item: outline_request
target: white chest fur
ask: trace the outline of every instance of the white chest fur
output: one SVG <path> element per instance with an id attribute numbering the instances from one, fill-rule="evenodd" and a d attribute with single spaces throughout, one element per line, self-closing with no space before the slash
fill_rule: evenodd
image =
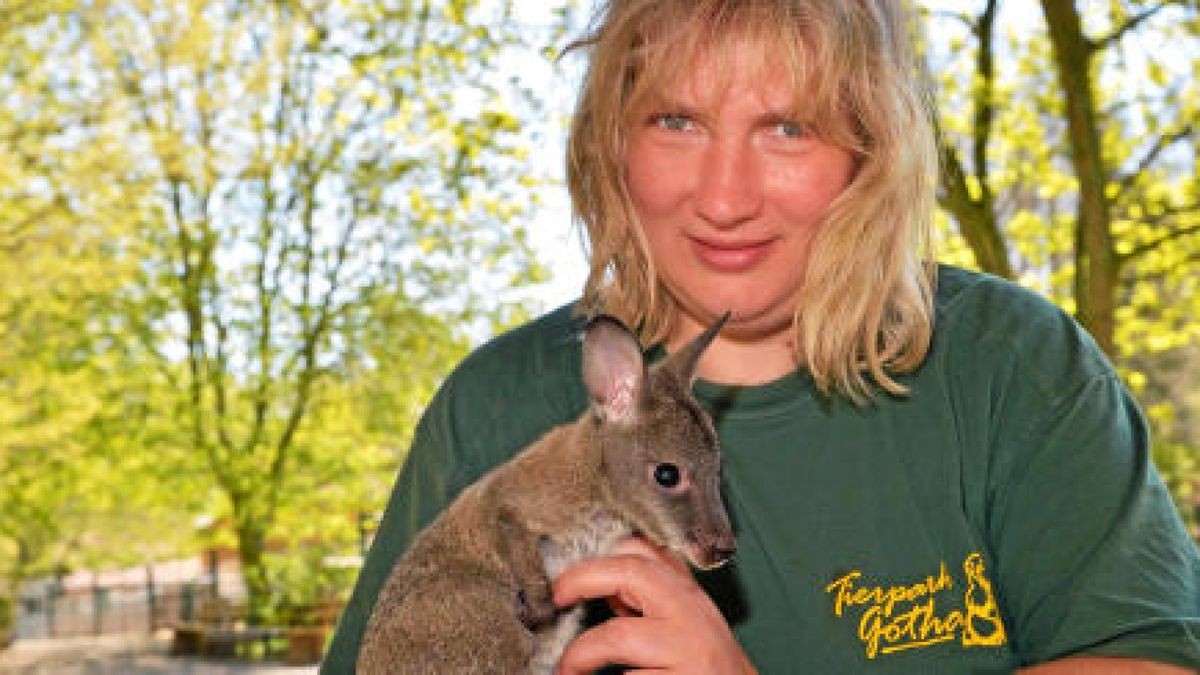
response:
<path id="1" fill-rule="evenodd" d="M 541 553 L 548 576 L 552 582 L 568 567 L 579 561 L 609 553 L 618 541 L 632 533 L 631 529 L 624 521 L 602 512 L 597 512 L 584 520 L 579 528 L 541 542 Z M 551 625 L 539 631 L 536 636 L 537 646 L 529 668 L 530 675 L 552 674 L 567 644 L 579 633 L 583 611 L 582 607 L 576 607 L 560 614 Z"/>
<path id="2" fill-rule="evenodd" d="M 580 527 L 542 542 L 541 547 L 542 558 L 548 575 L 551 580 L 556 579 L 561 572 L 571 565 L 584 559 L 608 554 L 619 540 L 630 535 L 632 530 L 624 521 L 604 512 L 597 512 L 584 520 Z"/>

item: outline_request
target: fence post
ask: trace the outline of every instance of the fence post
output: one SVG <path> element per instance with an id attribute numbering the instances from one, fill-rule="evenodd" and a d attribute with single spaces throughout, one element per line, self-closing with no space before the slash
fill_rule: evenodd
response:
<path id="1" fill-rule="evenodd" d="M 219 597 L 219 561 L 217 549 L 213 548 L 208 550 L 208 558 L 210 582 L 210 597 L 215 598 Z"/>
<path id="2" fill-rule="evenodd" d="M 102 634 L 103 618 L 103 601 L 102 590 L 100 586 L 97 573 L 93 570 L 92 577 L 93 615 L 93 635 L 98 636 Z"/>
<path id="3" fill-rule="evenodd" d="M 46 637 L 50 638 L 55 637 L 55 616 L 56 584 L 53 580 L 45 587 L 45 605 L 46 627 Z"/>
<path id="4" fill-rule="evenodd" d="M 181 600 L 180 617 L 182 621 L 190 621 L 195 618 L 194 595 L 194 587 L 191 581 L 183 584 L 181 591 Z"/>
<path id="5" fill-rule="evenodd" d="M 146 566 L 146 586 L 147 600 L 148 630 L 150 634 L 153 634 L 156 628 L 156 621 L 158 616 L 158 612 L 153 565 L 149 563 Z"/>

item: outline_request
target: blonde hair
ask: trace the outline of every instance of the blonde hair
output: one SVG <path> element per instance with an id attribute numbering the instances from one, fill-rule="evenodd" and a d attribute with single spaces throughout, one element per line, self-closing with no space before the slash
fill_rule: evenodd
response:
<path id="1" fill-rule="evenodd" d="M 576 218 L 585 229 L 590 246 L 590 270 L 584 290 L 584 306 L 617 315 L 650 343 L 665 340 L 678 310 L 656 275 L 654 263 L 625 186 L 624 158 L 628 130 L 635 114 L 705 53 L 726 53 L 733 45 L 757 45 L 760 66 L 779 62 L 791 76 L 798 99 L 794 110 L 813 132 L 853 153 L 857 169 L 849 185 L 831 204 L 810 251 L 794 320 L 795 353 L 824 393 L 836 391 L 858 401 L 871 397 L 876 386 L 896 395 L 907 391 L 893 376 L 917 368 L 929 349 L 933 323 L 930 236 L 937 158 L 927 106 L 910 49 L 907 18 L 900 0 L 611 0 L 601 6 L 589 35 L 569 47 L 590 49 L 590 62 L 571 127 L 567 156 L 567 178 Z"/>

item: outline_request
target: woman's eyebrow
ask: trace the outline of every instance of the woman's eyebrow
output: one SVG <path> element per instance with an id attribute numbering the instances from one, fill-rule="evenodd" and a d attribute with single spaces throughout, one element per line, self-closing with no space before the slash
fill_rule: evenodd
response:
<path id="1" fill-rule="evenodd" d="M 697 112 L 700 106 L 683 96 L 658 94 L 648 97 L 646 107 L 655 110 L 669 110 L 673 112 L 690 113 Z"/>

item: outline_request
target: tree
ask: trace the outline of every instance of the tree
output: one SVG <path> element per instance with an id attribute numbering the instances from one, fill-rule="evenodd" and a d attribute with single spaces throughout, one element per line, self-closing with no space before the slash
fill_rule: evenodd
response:
<path id="1" fill-rule="evenodd" d="M 70 128 L 80 128 L 86 115 L 65 75 L 53 67 L 54 58 L 71 51 L 70 41 L 46 39 L 55 26 L 54 16 L 69 4 L 49 2 L 0 4 L 0 72 L 7 94 L 0 103 L 0 252 L 0 404 L 0 607 L 7 607 L 22 579 L 99 556 L 136 560 L 175 539 L 164 518 L 148 517 L 143 541 L 129 543 L 123 533 L 134 516 L 176 511 L 187 491 L 177 489 L 170 500 L 160 499 L 167 492 L 142 489 L 151 477 L 139 469 L 140 460 L 125 453 L 126 445 L 102 431 L 109 425 L 144 418 L 144 405 L 136 396 L 153 388 L 146 372 L 110 338 L 120 322 L 111 299 L 116 290 L 131 278 L 129 261 L 109 244 L 120 235 L 120 208 L 111 185 L 95 179 L 121 166 L 122 155 L 99 139 L 84 145 L 72 142 Z M 146 425 L 125 437 L 150 436 L 154 426 Z M 118 391 L 114 374 L 129 391 Z M 177 481 L 163 480 L 162 485 L 177 488 Z"/>
<path id="2" fill-rule="evenodd" d="M 1003 6 L 1000 0 L 975 2 L 976 13 L 927 10 L 940 35 L 959 29 L 946 52 L 927 45 L 930 72 L 938 72 L 939 131 L 945 169 L 939 199 L 975 265 L 987 271 L 1042 289 L 1073 313 L 1121 368 L 1128 382 L 1143 396 L 1160 437 L 1160 462 L 1179 471 L 1195 470 L 1182 454 L 1195 453 L 1167 423 L 1179 417 L 1178 387 L 1150 386 L 1167 373 L 1161 368 L 1183 350 L 1194 350 L 1199 336 L 1195 265 L 1200 258 L 1200 185 L 1196 177 L 1198 101 L 1195 83 L 1200 14 L 1191 2 L 1112 0 L 1104 11 L 1092 5 L 1085 17 L 1073 1 L 1043 0 L 1040 27 L 1029 20 L 1000 36 Z M 1188 476 L 1173 474 L 1178 487 L 1191 483 Z M 1157 398 L 1169 390 L 1176 392 L 1171 398 Z"/>
<path id="3" fill-rule="evenodd" d="M 512 218 L 522 210 L 518 184 L 504 175 L 519 170 L 520 149 L 510 143 L 518 123 L 487 79 L 482 65 L 514 37 L 481 22 L 478 3 L 401 3 L 389 7 L 363 3 L 113 3 L 86 19 L 96 66 L 115 93 L 143 161 L 139 169 L 158 191 L 156 207 L 143 224 L 143 233 L 164 256 L 146 272 L 146 294 L 160 293 L 163 325 L 175 321 L 187 371 L 179 381 L 192 447 L 203 456 L 227 501 L 253 609 L 271 593 L 263 551 L 298 459 L 305 423 L 320 404 L 323 380 L 363 362 L 346 343 L 360 323 L 372 322 L 369 300 L 408 306 L 412 323 L 398 328 L 420 334 L 422 323 L 467 320 L 484 306 L 480 271 L 508 272 L 504 280 L 537 274 Z M 451 301 L 463 309 L 438 317 L 437 308 Z"/>
<path id="4" fill-rule="evenodd" d="M 14 105 L 13 138 L 37 142 L 37 166 L 0 180 L 14 189 L 0 203 L 10 208 L 31 185 L 48 185 L 44 201 L 62 212 L 39 228 L 67 242 L 94 228 L 95 255 L 82 256 L 101 311 L 88 331 L 63 324 L 46 328 L 54 334 L 85 336 L 92 347 L 77 356 L 97 377 L 63 386 L 55 400 L 80 387 L 97 406 L 72 426 L 55 414 L 46 421 L 75 439 L 83 455 L 105 457 L 124 447 L 138 471 L 121 479 L 163 499 L 155 479 L 188 496 L 181 511 L 211 510 L 227 523 L 241 557 L 252 613 L 261 614 L 273 592 L 266 549 L 270 542 L 303 537 L 331 522 L 353 522 L 354 511 L 381 504 L 418 410 L 439 377 L 463 354 L 471 338 L 517 312 L 501 290 L 541 278 L 519 221 L 533 199 L 518 118 L 537 107 L 488 68 L 507 51 L 529 48 L 506 4 L 469 1 L 203 2 L 196 0 L 104 0 L 53 6 L 15 32 L 30 44 L 51 47 L 38 57 L 38 78 L 15 70 L 10 78 L 53 106 Z M 125 370 L 114 373 L 104 359 L 118 359 Z M 13 325 L 32 328 L 27 317 L 12 316 Z M 29 372 L 15 356 L 13 370 Z"/>

